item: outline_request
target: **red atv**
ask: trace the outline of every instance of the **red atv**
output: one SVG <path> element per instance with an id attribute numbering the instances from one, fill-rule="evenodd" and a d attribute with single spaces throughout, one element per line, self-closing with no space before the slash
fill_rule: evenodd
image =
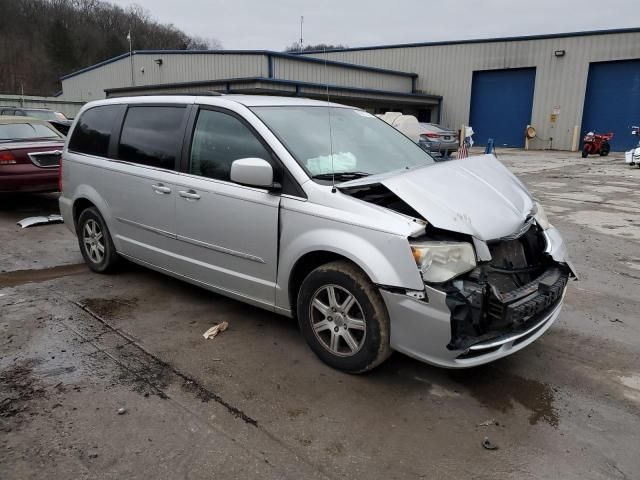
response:
<path id="1" fill-rule="evenodd" d="M 607 156 L 610 151 L 610 146 L 609 141 L 613 138 L 614 134 L 612 132 L 605 134 L 597 134 L 593 132 L 588 132 L 583 139 L 583 143 L 582 158 L 586 158 L 590 154 L 598 154 L 601 156 Z"/>

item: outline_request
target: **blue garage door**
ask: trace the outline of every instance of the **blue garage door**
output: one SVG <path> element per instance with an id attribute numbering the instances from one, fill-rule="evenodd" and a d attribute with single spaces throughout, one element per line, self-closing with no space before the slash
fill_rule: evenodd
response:
<path id="1" fill-rule="evenodd" d="M 516 69 L 477 71 L 473 73 L 470 113 L 470 124 L 473 128 L 475 133 L 473 139 L 476 144 L 485 145 L 489 138 L 493 138 L 496 145 L 512 147 L 523 147 L 526 125 L 530 125 L 535 81 L 535 68 L 524 69 Z"/>
<path id="2" fill-rule="evenodd" d="M 614 132 L 614 137 L 611 143 L 612 150 L 621 151 L 630 149 L 638 142 L 638 138 L 630 134 L 632 125 L 640 125 L 640 60 L 594 63 L 590 65 L 586 92 L 582 125 L 582 132 L 593 131 L 600 133 Z"/>

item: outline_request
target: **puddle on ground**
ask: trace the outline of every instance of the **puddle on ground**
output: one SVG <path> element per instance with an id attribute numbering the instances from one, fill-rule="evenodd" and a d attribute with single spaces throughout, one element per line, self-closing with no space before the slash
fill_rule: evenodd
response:
<path id="1" fill-rule="evenodd" d="M 109 318 L 123 315 L 131 311 L 137 306 L 138 300 L 135 296 L 130 298 L 89 298 L 81 300 L 80 303 L 90 310 L 93 313 L 101 317 Z"/>
<path id="2" fill-rule="evenodd" d="M 10 272 L 0 273 L 0 288 L 13 287 L 28 283 L 34 283 L 46 281 L 66 276 L 87 273 L 89 270 L 85 263 L 77 264 L 65 265 L 42 269 L 19 270 Z"/>
<path id="3" fill-rule="evenodd" d="M 515 401 L 530 411 L 529 424 L 534 425 L 542 421 L 554 427 L 558 426 L 559 421 L 558 412 L 554 405 L 554 390 L 548 384 L 525 378 L 506 372 L 496 370 L 490 368 L 476 369 L 472 372 L 449 372 L 454 381 L 467 389 L 474 398 L 485 406 L 503 413 L 513 409 Z"/>

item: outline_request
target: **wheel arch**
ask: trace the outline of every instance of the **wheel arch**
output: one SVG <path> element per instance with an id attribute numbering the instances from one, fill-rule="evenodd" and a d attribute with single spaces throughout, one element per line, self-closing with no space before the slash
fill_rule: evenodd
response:
<path id="1" fill-rule="evenodd" d="M 290 308 L 293 316 L 295 316 L 297 300 L 301 284 L 308 275 L 312 271 L 321 266 L 336 261 L 345 261 L 354 265 L 364 272 L 371 281 L 371 279 L 365 270 L 353 260 L 341 254 L 327 250 L 315 250 L 306 253 L 299 258 L 294 264 L 290 274 L 287 289 Z"/>
<path id="2" fill-rule="evenodd" d="M 98 193 L 94 188 L 87 185 L 80 185 L 74 194 L 72 204 L 72 216 L 74 224 L 74 228 L 77 228 L 77 222 L 82 211 L 86 209 L 86 208 L 95 207 L 103 218 L 111 231 L 112 223 L 111 211 L 107 203 Z"/>
<path id="3" fill-rule="evenodd" d="M 309 230 L 292 238 L 281 246 L 281 256 L 279 260 L 278 285 L 276 296 L 276 307 L 295 313 L 299 287 L 306 276 L 314 269 L 321 265 L 337 260 L 344 260 L 358 267 L 374 285 L 392 286 L 417 290 L 423 288 L 423 284 L 407 244 L 407 240 L 398 236 L 386 236 L 381 242 L 369 240 L 352 232 L 341 230 Z"/>

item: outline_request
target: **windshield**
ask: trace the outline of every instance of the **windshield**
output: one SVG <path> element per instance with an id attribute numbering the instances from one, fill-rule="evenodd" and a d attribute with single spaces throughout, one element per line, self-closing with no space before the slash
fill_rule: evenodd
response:
<path id="1" fill-rule="evenodd" d="M 357 176 L 376 174 L 404 168 L 431 164 L 435 161 L 416 144 L 385 122 L 366 112 L 349 108 L 323 107 L 279 106 L 281 107 L 256 107 L 252 109 L 283 143 L 298 162 L 312 177 L 320 178 L 330 174 L 351 173 Z M 333 158 L 332 160 L 330 142 L 333 146 Z M 331 133 L 329 127 L 329 117 L 331 121 Z"/>
<path id="2" fill-rule="evenodd" d="M 0 141 L 17 140 L 25 140 L 39 138 L 53 138 L 57 139 L 61 138 L 59 134 L 45 125 L 32 123 L 18 123 L 0 124 Z"/>

